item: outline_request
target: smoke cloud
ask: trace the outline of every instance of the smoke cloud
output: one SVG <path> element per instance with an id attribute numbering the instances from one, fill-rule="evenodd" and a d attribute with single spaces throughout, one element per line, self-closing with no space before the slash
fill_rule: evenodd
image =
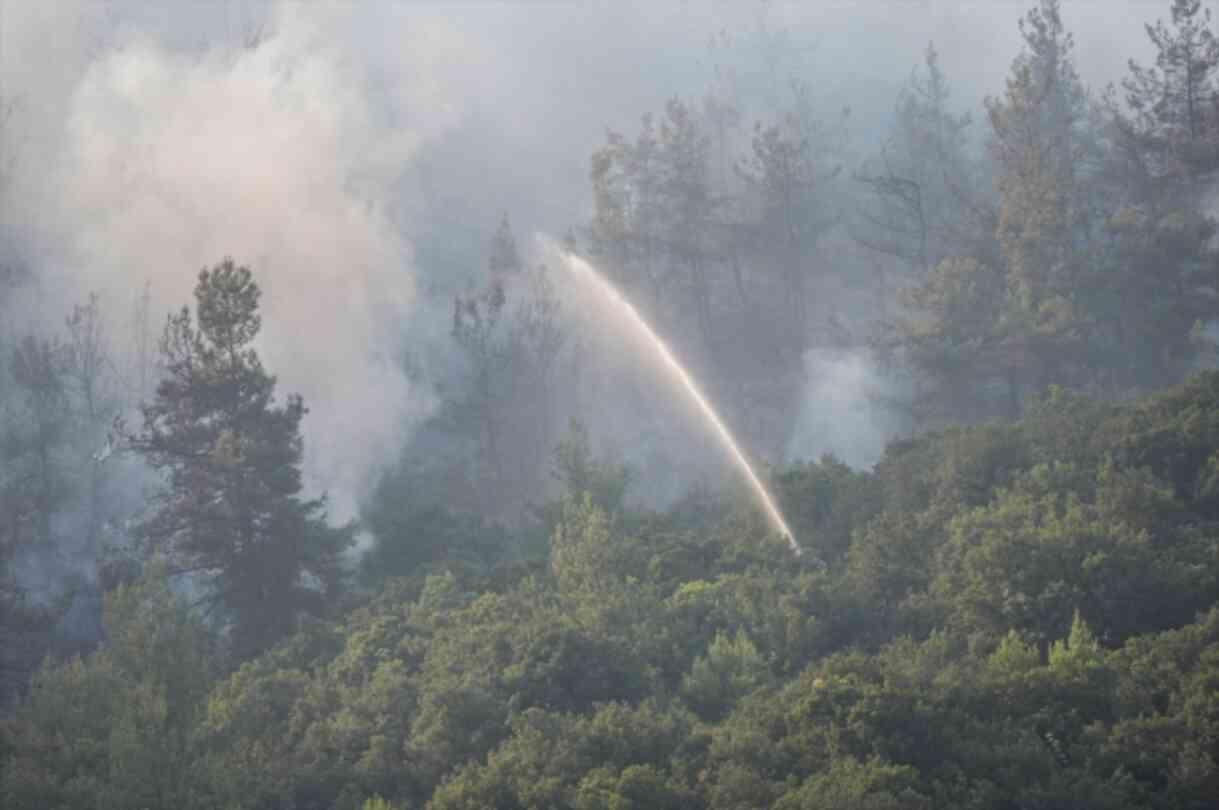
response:
<path id="1" fill-rule="evenodd" d="M 852 467 L 867 469 L 879 460 L 888 441 L 898 435 L 905 427 L 899 415 L 886 405 L 886 401 L 898 399 L 894 381 L 880 374 L 866 351 L 855 349 L 816 349 L 805 353 L 806 385 L 801 408 L 788 447 L 787 456 L 789 461 L 814 460 L 828 453 Z"/>
<path id="2" fill-rule="evenodd" d="M 200 3 L 92 2 L 19 3 L 0 0 L 0 97 L 16 106 L 4 125 L 0 163 L 0 251 L 17 253 L 37 270 L 39 300 L 4 313 L 12 329 L 15 312 L 56 323 L 71 304 L 96 289 L 116 322 L 150 281 L 154 330 L 164 312 L 189 301 L 193 272 L 228 255 L 252 267 L 265 291 L 261 351 L 283 392 L 300 391 L 312 410 L 305 423 L 308 479 L 313 490 L 329 489 L 339 517 L 350 516 L 367 485 L 437 403 L 431 387 L 402 373 L 403 344 L 425 357 L 430 380 L 446 365 L 447 307 L 466 281 L 453 268 L 477 269 L 481 246 L 505 209 L 518 232 L 559 232 L 588 218 L 587 160 L 608 126 L 631 133 L 642 115 L 673 97 L 705 93 L 719 65 L 735 83 L 745 106 L 742 132 L 767 113 L 767 99 L 792 71 L 813 78 L 827 110 L 850 104 L 856 140 L 882 132 L 897 89 L 934 39 L 961 109 L 975 109 L 982 95 L 998 92 L 1020 39 L 1014 23 L 1030 2 L 945 3 L 926 0 L 800 4 L 738 2 L 466 5 L 235 0 Z M 866 359 L 809 359 L 809 392 L 789 451 L 804 458 L 826 448 L 860 463 L 874 456 L 888 429 L 843 398 L 865 385 Z M 1162 4 L 1066 1 L 1064 15 L 1076 35 L 1083 74 L 1096 86 L 1120 77 L 1126 56 L 1147 53 L 1143 24 L 1162 12 Z M 617 424 L 639 428 L 626 405 Z M 725 45 L 707 46 L 722 31 Z"/>
<path id="3" fill-rule="evenodd" d="M 282 4 L 270 16 L 269 35 L 255 46 L 229 43 L 198 52 L 175 50 L 141 31 L 128 36 L 84 67 L 65 101 L 55 155 L 21 165 L 25 187 L 39 204 L 20 225 L 36 244 L 43 272 L 39 309 L 62 312 L 54 303 L 92 289 L 124 307 L 149 280 L 155 315 L 189 302 L 194 272 L 227 256 L 252 267 L 264 292 L 264 329 L 259 348 L 266 365 L 279 376 L 281 393 L 300 391 L 311 411 L 306 420 L 306 475 L 313 489 L 329 489 L 337 518 L 351 517 L 357 496 L 434 402 L 428 388 L 408 381 L 400 365 L 401 330 L 416 304 L 411 248 L 395 220 L 395 184 L 423 140 L 443 132 L 460 114 L 450 96 L 429 79 L 428 63 L 462 51 L 458 35 L 438 20 L 417 19 L 402 47 L 412 61 L 395 52 L 378 61 L 360 52 L 360 24 L 345 6 Z"/>

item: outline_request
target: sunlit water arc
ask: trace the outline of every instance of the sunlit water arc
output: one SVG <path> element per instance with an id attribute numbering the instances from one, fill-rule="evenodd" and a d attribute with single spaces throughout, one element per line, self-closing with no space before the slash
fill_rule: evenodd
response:
<path id="1" fill-rule="evenodd" d="M 771 495 L 763 484 L 734 438 L 692 378 L 663 341 L 647 323 L 630 302 L 590 264 L 578 256 L 564 252 L 564 258 L 570 268 L 602 298 L 618 311 L 632 327 L 652 345 L 672 378 L 694 403 L 708 425 L 727 449 L 738 467 L 742 471 L 773 528 L 784 537 L 794 552 L 799 556 L 801 549 Z"/>

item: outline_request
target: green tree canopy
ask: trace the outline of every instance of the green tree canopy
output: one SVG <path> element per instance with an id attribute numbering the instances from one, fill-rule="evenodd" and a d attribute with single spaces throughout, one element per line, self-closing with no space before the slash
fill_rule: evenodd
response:
<path id="1" fill-rule="evenodd" d="M 142 526 L 145 542 L 172 558 L 175 573 L 197 575 L 206 587 L 209 600 L 222 607 L 231 623 L 233 652 L 241 659 L 256 653 L 291 631 L 299 614 L 321 612 L 342 586 L 339 554 L 351 542 L 351 531 L 333 529 L 325 523 L 324 499 L 302 499 L 300 423 L 307 411 L 300 396 L 291 394 L 284 405 L 274 403 L 275 378 L 265 371 L 253 346 L 260 329 L 259 290 L 250 270 L 229 260 L 200 272 L 195 290 L 196 316 L 186 307 L 169 318 L 160 344 L 166 371 L 152 402 L 143 406 L 143 428 L 131 443 L 166 479 L 167 487 L 156 498 L 154 511 Z"/>

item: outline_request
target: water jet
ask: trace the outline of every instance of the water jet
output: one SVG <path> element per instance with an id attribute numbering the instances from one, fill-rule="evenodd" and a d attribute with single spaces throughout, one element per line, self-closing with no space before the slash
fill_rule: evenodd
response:
<path id="1" fill-rule="evenodd" d="M 627 298 L 586 260 L 566 250 L 561 250 L 560 255 L 573 273 L 619 314 L 623 316 L 627 323 L 654 348 L 670 377 L 687 396 L 743 474 L 773 529 L 785 539 L 794 553 L 800 555 L 802 551 L 773 498 L 756 473 L 745 454 L 697 384 L 660 336 L 655 332 Z"/>

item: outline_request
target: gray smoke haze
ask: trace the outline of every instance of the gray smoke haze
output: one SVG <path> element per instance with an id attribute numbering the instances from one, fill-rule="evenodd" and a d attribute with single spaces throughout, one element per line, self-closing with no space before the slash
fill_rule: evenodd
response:
<path id="1" fill-rule="evenodd" d="M 382 62 L 366 58 L 357 21 L 343 8 L 287 4 L 276 7 L 268 21 L 272 34 L 255 48 L 228 42 L 198 51 L 176 50 L 142 31 L 115 34 L 115 42 L 82 68 L 55 115 L 62 115 L 54 151 L 34 162 L 19 154 L 17 190 L 38 204 L 11 212 L 21 232 L 28 234 L 40 260 L 44 308 L 86 290 L 101 290 L 108 301 L 123 301 L 149 279 L 156 313 L 189 301 L 193 271 L 228 254 L 253 267 L 264 290 L 265 331 L 260 349 L 286 390 L 302 392 L 310 407 L 306 465 L 313 486 L 332 491 L 339 516 L 351 515 L 355 497 L 409 426 L 431 405 L 428 391 L 408 383 L 399 365 L 400 326 L 410 318 L 415 298 L 410 246 L 393 220 L 394 183 L 421 141 L 450 127 L 455 106 L 430 80 L 429 60 L 462 48 L 445 24 L 421 21 L 402 44 L 413 60 L 404 64 L 398 51 L 381 50 Z"/>
<path id="2" fill-rule="evenodd" d="M 859 468 L 869 467 L 880 458 L 887 440 L 900 433 L 905 426 L 899 415 L 886 406 L 886 401 L 898 395 L 897 387 L 891 379 L 879 374 L 867 351 L 859 349 L 813 349 L 805 354 L 806 386 L 801 409 L 787 449 L 787 460 L 813 460 L 830 453 L 847 464 Z"/>
<path id="3" fill-rule="evenodd" d="M 511 214 L 517 233 L 561 232 L 589 215 L 588 157 L 609 127 L 633 133 L 640 116 L 673 96 L 701 97 L 721 65 L 746 102 L 745 122 L 763 117 L 785 74 L 798 73 L 812 80 L 825 110 L 852 105 L 852 137 L 860 144 L 879 140 L 898 88 L 934 39 L 961 109 L 976 110 L 983 95 L 998 93 L 1020 40 L 1015 23 L 1029 2 L 682 2 L 445 4 L 404 2 L 54 2 L 0 1 L 0 96 L 15 105 L 4 132 L 2 231 L 41 279 L 35 303 L 22 309 L 56 324 L 70 303 L 97 289 L 119 316 L 149 280 L 155 318 L 188 301 L 195 271 L 228 255 L 253 267 L 266 294 L 261 352 L 285 391 L 300 391 L 312 409 L 305 426 L 310 483 L 331 492 L 342 517 L 437 402 L 430 384 L 401 370 L 407 348 L 434 369 L 445 366 L 450 298 L 480 266 L 486 241 L 501 210 Z M 863 357 L 809 358 L 807 399 L 787 450 L 797 456 L 830 449 L 854 464 L 873 461 L 892 427 L 855 406 L 873 372 Z M 1147 53 L 1142 24 L 1163 13 L 1163 2 L 1068 2 L 1063 13 L 1076 38 L 1083 77 L 1096 88 L 1121 76 L 1126 58 Z M 623 407 L 608 429 L 627 432 L 632 411 Z M 834 442 L 817 439 L 827 425 L 836 425 Z M 729 37 L 714 49 L 707 44 L 722 31 Z"/>

